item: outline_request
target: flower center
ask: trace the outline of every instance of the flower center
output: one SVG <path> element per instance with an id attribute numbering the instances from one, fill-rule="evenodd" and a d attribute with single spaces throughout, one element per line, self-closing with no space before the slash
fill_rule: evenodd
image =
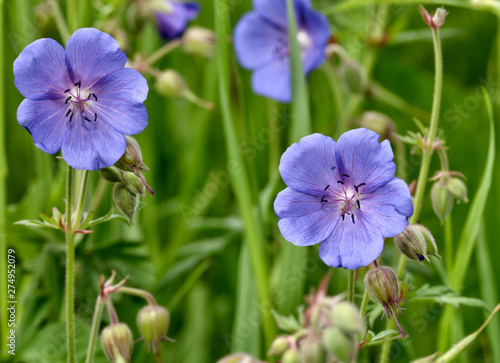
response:
<path id="1" fill-rule="evenodd" d="M 284 59 L 290 56 L 290 45 L 287 37 L 282 36 L 277 39 L 277 44 L 273 50 L 273 54 L 280 59 Z M 297 39 L 300 49 L 301 54 L 312 44 L 312 40 L 308 33 L 304 30 L 300 30 L 297 34 Z"/>
<path id="2" fill-rule="evenodd" d="M 93 118 L 93 122 L 97 121 L 97 113 L 93 109 L 93 103 L 98 101 L 98 98 L 96 94 L 91 92 L 88 90 L 81 90 L 81 81 L 79 81 L 74 84 L 74 88 L 69 88 L 63 92 L 68 95 L 64 103 L 69 105 L 69 109 L 68 109 L 66 114 L 66 118 L 69 117 L 69 122 L 71 122 L 75 113 L 76 112 L 80 112 L 84 120 L 88 122 L 92 122 L 91 118 Z"/>
<path id="3" fill-rule="evenodd" d="M 312 43 L 312 40 L 308 33 L 304 30 L 300 30 L 297 34 L 297 38 L 301 51 L 303 51 L 307 49 Z"/>
<path id="4" fill-rule="evenodd" d="M 327 200 L 327 194 L 323 195 L 320 202 L 323 203 L 332 202 L 336 203 L 339 207 L 341 219 L 345 221 L 345 215 L 351 216 L 352 222 L 355 225 L 355 214 L 354 214 L 357 210 L 361 210 L 360 197 L 360 188 L 367 184 L 363 183 L 356 185 L 350 186 L 350 183 L 346 183 L 342 180 L 338 180 L 337 183 L 341 185 L 341 189 L 332 190 L 328 192 L 331 186 L 327 185 L 324 190 L 329 195 Z M 351 177 L 346 174 L 341 174 L 344 180 Z"/>

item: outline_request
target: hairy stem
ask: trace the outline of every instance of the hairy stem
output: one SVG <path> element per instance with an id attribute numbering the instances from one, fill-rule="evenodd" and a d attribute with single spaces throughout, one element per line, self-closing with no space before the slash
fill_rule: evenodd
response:
<path id="1" fill-rule="evenodd" d="M 72 200 L 73 178 L 73 170 L 71 166 L 67 165 L 66 186 L 66 209 L 65 207 L 66 225 L 65 235 L 66 243 L 66 253 L 67 257 L 66 262 L 66 324 L 67 346 L 67 361 L 70 363 L 76 363 L 75 331 L 74 318 L 74 237 L 72 221 Z"/>
<path id="2" fill-rule="evenodd" d="M 101 320 L 103 308 L 103 300 L 99 294 L 97 299 L 94 311 L 91 330 L 87 351 L 85 363 L 92 363 L 94 359 L 95 350 L 97 338 L 99 334 L 99 327 Z"/>

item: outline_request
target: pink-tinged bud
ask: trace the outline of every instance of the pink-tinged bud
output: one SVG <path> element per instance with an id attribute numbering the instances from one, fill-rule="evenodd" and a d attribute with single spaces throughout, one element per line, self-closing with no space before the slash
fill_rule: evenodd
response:
<path id="1" fill-rule="evenodd" d="M 281 359 L 281 363 L 301 363 L 301 357 L 299 352 L 295 349 L 288 349 L 283 355 Z"/>
<path id="2" fill-rule="evenodd" d="M 435 13 L 433 13 L 429 14 L 427 10 L 421 5 L 420 4 L 419 9 L 419 10 L 424 20 L 431 28 L 436 29 L 442 26 L 448 13 L 443 7 L 436 9 Z"/>
<path id="3" fill-rule="evenodd" d="M 442 257 L 438 254 L 438 249 L 434 238 L 432 234 L 428 228 L 420 224 L 414 224 L 413 227 L 420 231 L 425 240 L 427 257 L 428 256 L 434 256 L 440 258 Z"/>
<path id="4" fill-rule="evenodd" d="M 143 197 L 145 197 L 145 189 L 144 185 L 139 177 L 133 173 L 129 172 L 123 172 L 123 183 L 124 185 L 129 191 L 130 192 L 135 194 L 139 194 Z"/>
<path id="5" fill-rule="evenodd" d="M 151 344 L 153 352 L 156 353 L 158 350 L 159 343 L 166 337 L 166 333 L 170 322 L 170 318 L 168 310 L 161 306 L 153 306 L 149 305 L 142 308 L 137 315 L 137 326 L 145 341 Z"/>
<path id="6" fill-rule="evenodd" d="M 186 53 L 207 58 L 211 58 L 214 52 L 216 41 L 216 37 L 214 33 L 210 30 L 202 27 L 193 26 L 188 28 L 183 37 L 183 48 Z"/>
<path id="7" fill-rule="evenodd" d="M 101 176 L 106 180 L 112 183 L 115 183 L 122 182 L 122 173 L 117 167 L 113 166 L 101 169 L 100 170 Z"/>
<path id="8" fill-rule="evenodd" d="M 439 218 L 442 222 L 451 212 L 453 205 L 453 196 L 449 192 L 444 180 L 439 180 L 435 182 L 431 189 L 431 200 L 433 209 L 435 213 Z"/>
<path id="9" fill-rule="evenodd" d="M 230 355 L 223 358 L 222 358 L 216 362 L 218 363 L 264 363 L 259 360 L 246 353 L 237 353 Z"/>
<path id="10" fill-rule="evenodd" d="M 400 300 L 399 293 L 399 283 L 396 274 L 390 267 L 384 266 L 380 266 L 367 272 L 364 279 L 364 284 L 371 298 L 377 303 L 384 307 L 384 315 L 388 315 L 389 320 L 391 315 L 397 324 L 400 334 L 403 338 L 406 334 L 400 326 L 396 317 L 395 307 L 397 312 L 401 311 L 399 304 Z"/>
<path id="11" fill-rule="evenodd" d="M 351 334 L 347 334 L 338 327 L 334 326 L 326 330 L 323 335 L 323 341 L 324 345 L 330 354 L 334 356 L 338 361 L 343 362 L 350 362 L 355 361 L 355 356 L 356 358 L 358 348 L 355 342 L 355 337 Z"/>
<path id="12" fill-rule="evenodd" d="M 122 361 L 129 362 L 132 354 L 133 344 L 133 337 L 130 329 L 125 323 L 116 323 L 118 324 L 113 324 L 104 328 L 101 334 L 101 343 L 104 351 L 109 360 L 113 363 Z"/>
<path id="13" fill-rule="evenodd" d="M 419 228 L 416 227 L 416 225 L 408 225 L 406 229 L 402 232 L 394 237 L 394 242 L 399 251 L 404 255 L 410 259 L 415 260 L 421 261 L 425 259 L 430 262 L 427 256 L 427 244 L 425 238 Z"/>
<path id="14" fill-rule="evenodd" d="M 463 202 L 467 203 L 468 202 L 467 191 L 467 187 L 465 183 L 462 179 L 455 177 L 453 177 L 448 180 L 447 185 L 448 190 L 451 194 L 457 201 L 458 203 Z"/>

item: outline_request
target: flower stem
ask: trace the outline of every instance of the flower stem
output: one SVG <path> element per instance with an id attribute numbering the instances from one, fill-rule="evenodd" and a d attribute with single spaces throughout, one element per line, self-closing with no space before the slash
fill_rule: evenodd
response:
<path id="1" fill-rule="evenodd" d="M 354 302 L 354 270 L 349 270 L 348 275 L 347 289 L 348 291 L 348 301 L 352 303 Z"/>
<path id="2" fill-rule="evenodd" d="M 175 40 L 167 43 L 156 51 L 150 56 L 147 58 L 146 62 L 149 67 L 158 61 L 170 52 L 177 48 L 178 47 L 182 44 L 182 40 Z"/>
<path id="3" fill-rule="evenodd" d="M 435 57 L 435 78 L 433 102 L 430 124 L 425 147 L 423 150 L 423 156 L 418 178 L 414 203 L 414 213 L 409 220 L 410 223 L 416 223 L 419 219 L 426 187 L 433 150 L 433 143 L 437 132 L 439 117 L 442 91 L 443 75 L 443 66 L 441 42 L 439 32 L 439 28 L 435 29 L 431 28 L 433 40 Z M 382 363 L 387 363 L 389 358 L 389 352 L 393 341 L 385 341 L 383 345 L 380 361 Z M 407 258 L 401 254 L 398 266 L 397 275 L 400 280 L 403 274 Z M 388 320 L 386 325 L 386 329 L 392 328 L 393 322 Z"/>
<path id="4" fill-rule="evenodd" d="M 94 359 L 95 350 L 96 342 L 98 335 L 99 331 L 99 327 L 102 315 L 103 307 L 103 300 L 100 295 L 99 295 L 96 301 L 92 323 L 91 331 L 88 345 L 86 358 L 85 363 L 92 363 Z"/>
<path id="5" fill-rule="evenodd" d="M 90 171 L 88 170 L 84 170 L 82 174 L 82 179 L 77 204 L 75 211 L 75 215 L 72 222 L 73 224 L 73 231 L 75 231 L 79 229 L 80 221 L 83 209 L 86 193 L 89 177 Z"/>
<path id="6" fill-rule="evenodd" d="M 70 32 L 74 32 L 78 28 L 77 21 L 77 16 L 78 12 L 77 10 L 76 1 L 74 0 L 66 0 L 66 17 L 68 20 L 68 24 Z"/>
<path id="7" fill-rule="evenodd" d="M 65 232 L 66 242 L 66 253 L 67 257 L 66 266 L 66 318 L 67 352 L 67 359 L 68 363 L 76 363 L 75 333 L 74 318 L 74 237 L 72 219 L 72 200 L 73 178 L 73 170 L 71 166 L 67 165 L 66 184 L 66 206 L 65 210 L 66 222 L 66 228 Z"/>
<path id="8" fill-rule="evenodd" d="M 135 288 L 123 286 L 122 286 L 117 289 L 117 292 L 123 293 L 140 297 L 144 299 L 148 302 L 148 304 L 152 306 L 156 306 L 158 304 L 157 303 L 153 295 L 147 291 Z"/>

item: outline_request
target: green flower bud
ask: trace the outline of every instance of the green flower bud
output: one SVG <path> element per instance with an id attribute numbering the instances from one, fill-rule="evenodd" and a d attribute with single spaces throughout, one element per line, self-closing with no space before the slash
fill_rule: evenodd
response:
<path id="1" fill-rule="evenodd" d="M 279 335 L 281 336 L 276 337 L 272 343 L 268 353 L 268 355 L 282 355 L 285 350 L 289 348 L 290 342 L 288 336 L 283 335 Z"/>
<path id="2" fill-rule="evenodd" d="M 136 213 L 139 205 L 139 195 L 134 193 L 130 193 L 128 189 L 122 184 L 115 184 L 113 191 L 113 200 L 118 209 L 129 218 L 130 224 L 133 221 L 133 217 Z"/>
<path id="3" fill-rule="evenodd" d="M 169 97 L 175 97 L 188 100 L 199 106 L 210 110 L 214 107 L 212 103 L 204 101 L 197 96 L 191 91 L 182 77 L 179 73 L 172 69 L 168 69 L 159 73 L 156 77 L 156 89 L 161 95 Z"/>
<path id="4" fill-rule="evenodd" d="M 362 114 L 360 121 L 360 126 L 374 131 L 385 139 L 388 139 L 392 137 L 396 129 L 394 122 L 387 116 L 379 112 L 373 111 L 367 111 Z"/>
<path id="5" fill-rule="evenodd" d="M 158 344 L 164 339 L 170 322 L 170 318 L 168 310 L 161 306 L 153 306 L 149 305 L 142 308 L 137 315 L 137 322 L 138 328 L 144 338 L 144 340 L 152 345 L 152 349 L 155 354 L 158 350 Z"/>
<path id="6" fill-rule="evenodd" d="M 301 357 L 299 352 L 295 349 L 288 349 L 283 355 L 281 359 L 281 363 L 301 363 Z"/>
<path id="7" fill-rule="evenodd" d="M 455 177 L 453 177 L 448 180 L 447 185 L 448 190 L 451 195 L 455 198 L 456 198 L 458 203 L 463 202 L 468 202 L 467 193 L 467 187 L 465 183 L 462 179 Z"/>
<path id="8" fill-rule="evenodd" d="M 101 343 L 104 351 L 109 360 L 113 363 L 123 361 L 130 362 L 133 346 L 133 337 L 130 329 L 125 323 L 116 323 L 118 324 L 113 324 L 104 328 L 101 334 Z"/>
<path id="9" fill-rule="evenodd" d="M 122 170 L 127 171 L 131 171 L 133 172 L 138 169 L 143 172 L 150 170 L 143 162 L 142 157 L 142 153 L 139 145 L 137 141 L 132 136 L 125 135 L 126 141 L 126 148 L 125 152 L 120 159 L 113 165 Z"/>
<path id="10" fill-rule="evenodd" d="M 366 74 L 362 67 L 356 62 L 351 60 L 344 60 L 339 67 L 340 78 L 343 82 L 348 91 L 355 93 L 364 93 L 367 88 L 368 82 Z"/>
<path id="11" fill-rule="evenodd" d="M 122 182 L 122 174 L 120 170 L 116 167 L 114 166 L 113 166 L 105 168 L 99 170 L 103 178 L 108 181 L 112 183 L 115 183 Z"/>
<path id="12" fill-rule="evenodd" d="M 145 195 L 144 191 L 145 189 L 144 185 L 139 177 L 133 173 L 128 172 L 124 172 L 123 175 L 123 183 L 124 185 L 130 193 L 143 195 L 142 196 L 144 197 Z"/>
<path id="13" fill-rule="evenodd" d="M 200 27 L 194 26 L 189 28 L 188 28 L 183 37 L 183 48 L 186 53 L 207 58 L 211 58 L 214 52 L 216 41 L 216 37 L 214 33 L 208 29 Z"/>
<path id="14" fill-rule="evenodd" d="M 264 363 L 248 354 L 244 353 L 235 353 L 237 354 L 232 354 L 221 359 L 216 362 L 218 363 Z"/>
<path id="15" fill-rule="evenodd" d="M 429 258 L 427 256 L 427 245 L 426 240 L 419 228 L 416 227 L 416 225 L 408 225 L 406 229 L 402 232 L 394 237 L 394 242 L 399 251 L 403 254 L 410 259 L 415 260 L 421 261 L 425 259 L 430 262 Z"/>
<path id="16" fill-rule="evenodd" d="M 427 256 L 434 256 L 440 258 L 442 257 L 438 254 L 438 249 L 434 238 L 432 234 L 428 228 L 420 224 L 413 224 L 414 228 L 418 229 L 422 235 L 424 237 L 426 246 Z"/>
<path id="17" fill-rule="evenodd" d="M 353 361 L 353 359 L 357 353 L 357 346 L 354 341 L 354 337 L 346 334 L 338 327 L 333 327 L 326 330 L 323 335 L 323 343 L 326 348 L 338 361 L 347 363 Z"/>
<path id="18" fill-rule="evenodd" d="M 440 181 L 435 182 L 431 189 L 431 200 L 433 209 L 435 213 L 439 218 L 442 222 L 450 213 L 452 209 L 453 205 L 453 196 L 449 192 L 446 186 L 442 180 L 438 180 Z"/>
<path id="19" fill-rule="evenodd" d="M 333 306 L 331 315 L 333 324 L 345 332 L 351 334 L 360 333 L 362 329 L 362 323 L 360 313 L 356 306 L 346 301 L 342 301 Z"/>
<path id="20" fill-rule="evenodd" d="M 300 353 L 301 363 L 311 363 L 324 362 L 325 360 L 326 353 L 324 348 L 322 342 L 314 337 L 307 337 L 300 341 Z"/>

